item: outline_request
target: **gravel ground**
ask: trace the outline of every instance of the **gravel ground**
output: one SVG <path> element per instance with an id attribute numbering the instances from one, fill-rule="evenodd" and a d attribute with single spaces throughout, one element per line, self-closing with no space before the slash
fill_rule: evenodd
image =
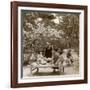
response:
<path id="1" fill-rule="evenodd" d="M 79 72 L 79 65 L 77 60 L 74 64 L 75 65 L 67 66 L 65 67 L 64 71 L 65 72 L 60 74 L 57 69 L 56 73 L 55 71 L 54 73 L 52 68 L 40 68 L 38 74 L 35 69 L 34 71 L 33 69 L 33 75 L 36 76 L 42 76 L 55 75 L 67 75 L 78 74 Z M 23 69 L 23 77 L 30 77 L 30 65 L 26 65 L 28 66 L 24 66 Z"/>

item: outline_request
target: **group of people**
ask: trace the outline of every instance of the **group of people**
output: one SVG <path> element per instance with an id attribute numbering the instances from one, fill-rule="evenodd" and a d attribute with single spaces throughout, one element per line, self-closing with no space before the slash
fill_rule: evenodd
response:
<path id="1" fill-rule="evenodd" d="M 56 66 L 60 64 L 63 65 L 67 64 L 68 65 L 72 64 L 73 63 L 73 59 L 71 54 L 71 50 L 67 50 L 69 51 L 66 53 L 62 50 L 59 48 L 54 48 L 52 44 L 51 46 L 51 44 L 47 42 L 47 46 L 44 53 L 44 56 L 42 51 L 41 50 L 38 54 L 32 53 L 32 54 L 30 58 L 30 60 L 36 60 L 37 64 L 41 64 L 44 65 L 48 63 L 56 65 Z"/>

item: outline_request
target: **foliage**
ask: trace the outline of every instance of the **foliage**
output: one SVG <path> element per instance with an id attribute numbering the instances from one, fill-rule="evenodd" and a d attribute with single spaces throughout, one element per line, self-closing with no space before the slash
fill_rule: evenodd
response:
<path id="1" fill-rule="evenodd" d="M 71 13 L 58 13 L 44 12 L 28 11 L 22 11 L 22 15 L 23 21 L 22 19 L 23 31 L 23 35 L 24 39 L 23 41 L 24 53 L 31 50 L 39 51 L 45 47 L 46 47 L 46 42 L 49 42 L 54 45 L 54 43 L 57 47 L 62 48 L 79 48 L 79 14 Z"/>

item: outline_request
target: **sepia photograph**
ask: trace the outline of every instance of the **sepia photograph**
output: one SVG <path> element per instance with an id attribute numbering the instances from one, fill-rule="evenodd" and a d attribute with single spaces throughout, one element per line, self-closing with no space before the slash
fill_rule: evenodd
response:
<path id="1" fill-rule="evenodd" d="M 12 34 L 11 32 L 12 39 L 12 43 L 11 41 L 12 47 L 12 58 L 11 65 L 12 69 L 11 78 L 13 86 L 17 87 L 20 86 L 20 87 L 25 86 L 39 86 L 58 85 L 69 84 L 74 83 L 72 84 L 82 83 L 86 83 L 87 81 L 87 8 L 86 6 L 74 5 L 52 4 L 35 3 L 21 2 L 13 2 L 12 5 Z"/>
<path id="2" fill-rule="evenodd" d="M 79 24 L 80 13 L 62 12 L 57 12 L 39 11 L 21 10 L 21 24 L 22 28 L 21 32 L 22 32 L 21 38 L 22 44 L 22 64 L 22 77 L 41 76 L 53 76 L 58 75 L 58 76 L 62 75 L 66 75 L 79 74 L 79 36 L 79 32 L 80 22 Z"/>

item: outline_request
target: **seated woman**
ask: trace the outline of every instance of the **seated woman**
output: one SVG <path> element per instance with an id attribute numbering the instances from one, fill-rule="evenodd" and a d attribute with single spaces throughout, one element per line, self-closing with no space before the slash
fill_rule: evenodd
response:
<path id="1" fill-rule="evenodd" d="M 52 56 L 52 47 L 50 43 L 47 43 L 47 46 L 45 50 L 45 57 L 47 58 L 51 58 Z"/>
<path id="2" fill-rule="evenodd" d="M 57 66 L 57 67 L 54 67 L 53 66 L 53 71 L 54 73 L 56 69 L 58 69 L 58 66 L 56 63 L 58 61 L 60 54 L 56 51 L 58 50 L 53 50 L 52 55 L 53 60 L 52 63 L 56 66 Z"/>
<path id="3" fill-rule="evenodd" d="M 30 57 L 30 61 L 36 61 L 36 55 L 34 51 L 33 50 Z"/>
<path id="4" fill-rule="evenodd" d="M 59 58 L 59 54 L 56 49 L 55 51 L 54 49 L 53 54 L 53 64 L 55 64 Z"/>
<path id="5" fill-rule="evenodd" d="M 55 69 L 60 69 L 61 72 L 61 69 L 64 73 L 64 62 L 65 62 L 63 53 L 62 51 L 62 55 L 59 50 L 55 50 L 54 54 L 53 55 L 53 64 L 57 67 L 53 67 L 55 73 Z"/>
<path id="6" fill-rule="evenodd" d="M 47 63 L 50 63 L 52 59 L 52 45 L 51 44 L 47 42 L 47 45 L 45 49 L 45 55 Z"/>
<path id="7" fill-rule="evenodd" d="M 42 54 L 42 52 L 40 52 L 37 56 L 37 63 L 40 64 L 45 65 L 46 63 L 45 58 Z"/>

